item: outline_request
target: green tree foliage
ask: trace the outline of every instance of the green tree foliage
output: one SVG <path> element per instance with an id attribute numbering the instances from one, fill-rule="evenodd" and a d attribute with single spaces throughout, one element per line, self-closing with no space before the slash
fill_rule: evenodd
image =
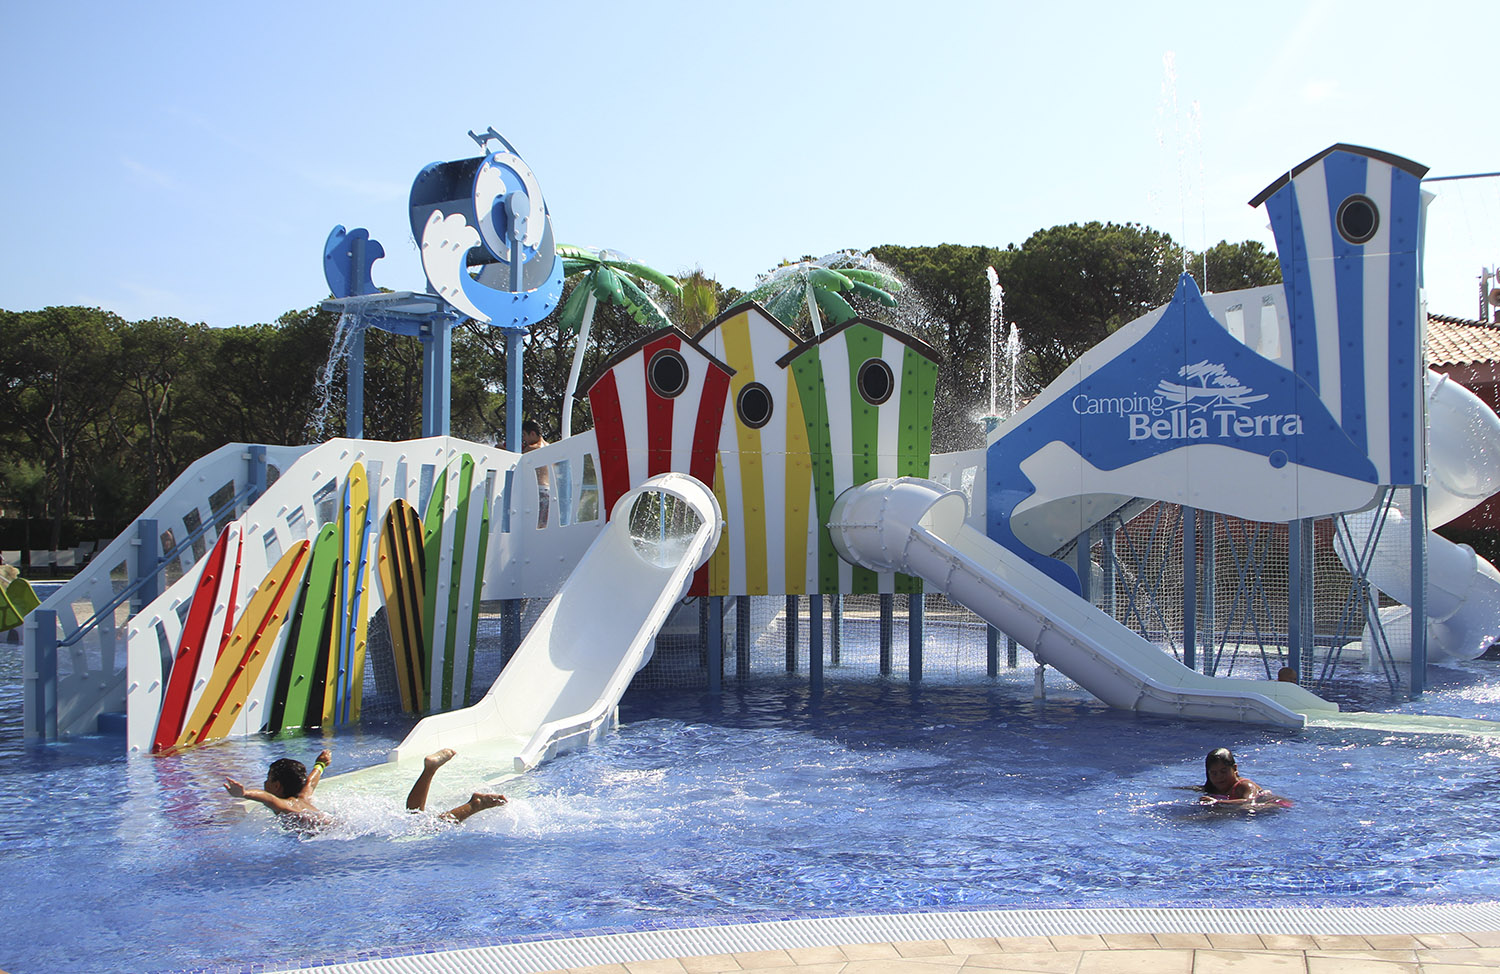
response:
<path id="1" fill-rule="evenodd" d="M 989 391 L 990 289 L 986 270 L 1004 257 L 1004 252 L 990 247 L 945 244 L 929 247 L 877 246 L 869 253 L 900 275 L 906 285 L 896 318 L 906 330 L 932 345 L 942 355 L 934 417 L 934 447 L 939 453 L 982 445 L 982 413 L 987 412 Z"/>
<path id="2" fill-rule="evenodd" d="M 699 265 L 693 271 L 675 277 L 681 293 L 667 295 L 664 306 L 670 320 L 689 335 L 694 336 L 717 316 L 721 310 L 730 307 L 725 289 Z"/>
<path id="3" fill-rule="evenodd" d="M 109 422 L 109 412 L 123 383 L 118 364 L 122 320 L 96 308 L 54 307 L 35 312 L 5 313 L 0 319 L 0 346 L 8 350 L 0 380 L 0 402 L 10 420 L 29 440 L 33 461 L 40 463 L 47 473 L 53 545 L 60 536 L 63 519 L 70 513 L 75 494 Z"/>
<path id="4" fill-rule="evenodd" d="M 1201 291 L 1224 292 L 1281 283 L 1282 279 L 1280 265 L 1276 255 L 1266 250 L 1260 242 L 1247 240 L 1237 243 L 1221 241 L 1201 254 L 1194 254 L 1189 260 L 1189 272 Z M 1205 268 L 1207 272 L 1207 285 L 1204 280 Z"/>
<path id="5" fill-rule="evenodd" d="M 228 442 L 307 444 L 345 433 L 345 359 L 330 356 L 340 326 L 336 314 L 315 309 L 287 312 L 274 323 L 214 329 L 164 317 L 130 323 L 96 308 L 59 307 L 27 312 L 0 311 L 0 408 L 0 500 L 18 512 L 50 517 L 55 546 L 65 517 L 133 517 L 194 460 Z M 845 267 L 811 259 L 782 277 L 783 311 L 810 334 L 809 300 L 824 313 L 845 308 L 892 324 L 931 344 L 943 358 L 933 432 L 935 450 L 948 451 L 979 446 L 989 394 L 990 296 L 987 268 L 993 266 L 1005 290 L 1005 317 L 1020 327 L 1025 349 L 1023 395 L 1032 394 L 1111 330 L 1170 299 L 1185 254 L 1168 236 L 1145 227 L 1091 223 L 1040 230 L 1017 247 L 882 245 Z M 501 440 L 507 391 L 504 333 L 470 322 L 453 331 L 450 428 L 455 436 L 491 443 Z M 407 440 L 421 433 L 422 349 L 418 340 L 372 329 L 365 331 L 364 435 L 374 439 Z M 525 412 L 553 439 L 577 339 L 556 313 L 524 337 Z M 1255 241 L 1225 242 L 1189 259 L 1189 267 L 1219 292 L 1279 281 L 1276 258 Z M 744 296 L 699 270 L 680 278 L 681 296 L 641 285 L 674 322 L 692 334 Z M 583 361 L 578 391 L 585 391 L 607 360 L 655 328 L 624 304 L 599 301 Z M 575 430 L 588 428 L 586 404 L 574 406 Z M 575 299 L 572 281 L 561 304 Z"/>
<path id="6" fill-rule="evenodd" d="M 1058 226 L 1035 232 L 1019 248 L 1013 244 L 995 267 L 1005 294 L 1005 318 L 1018 325 L 1025 350 L 1025 386 L 1037 391 L 1057 376 L 1082 353 L 1122 325 L 1169 301 L 1184 265 L 1184 251 L 1169 235 L 1140 225 L 1091 222 Z"/>

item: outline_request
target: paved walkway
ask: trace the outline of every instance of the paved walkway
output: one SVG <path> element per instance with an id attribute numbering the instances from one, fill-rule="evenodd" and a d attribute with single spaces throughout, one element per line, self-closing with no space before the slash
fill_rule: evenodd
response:
<path id="1" fill-rule="evenodd" d="M 1288 934 L 1115 934 L 888 942 L 785 949 L 609 964 L 565 969 L 570 974 L 806 974 L 955 974 L 959 972 L 1062 972 L 1068 974 L 1347 974 L 1454 974 L 1500 969 L 1500 932 L 1453 934 L 1312 935 Z"/>

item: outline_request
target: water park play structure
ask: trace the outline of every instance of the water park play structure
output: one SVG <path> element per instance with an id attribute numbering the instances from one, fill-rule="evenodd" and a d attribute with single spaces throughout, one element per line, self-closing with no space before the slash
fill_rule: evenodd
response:
<path id="1" fill-rule="evenodd" d="M 1051 666 L 1111 706 L 1157 714 L 1299 727 L 1339 709 L 1301 685 L 1273 678 L 1284 665 L 1307 684 L 1352 644 L 1393 678 L 1395 658 L 1409 659 L 1409 689 L 1421 692 L 1428 659 L 1476 656 L 1500 630 L 1500 577 L 1485 561 L 1427 531 L 1500 490 L 1493 460 L 1500 422 L 1479 400 L 1424 370 L 1421 271 L 1424 167 L 1382 152 L 1338 144 L 1291 169 L 1252 201 L 1271 215 L 1285 284 L 1203 296 L 1185 275 L 1171 302 L 1110 334 L 971 452 L 932 454 L 938 355 L 924 343 L 882 322 L 854 317 L 802 339 L 754 301 L 730 309 L 692 338 L 669 325 L 617 353 L 582 387 L 594 427 L 523 455 L 447 435 L 449 329 L 466 317 L 506 332 L 509 389 L 522 388 L 522 335 L 557 306 L 564 275 L 536 175 L 494 131 L 475 137 L 487 154 L 424 168 L 411 190 L 411 220 L 428 280 L 427 291 L 380 292 L 369 273 L 383 249 L 362 230 L 334 229 L 325 248 L 325 275 L 349 327 L 349 438 L 303 447 L 229 445 L 197 461 L 120 537 L 26 621 L 26 733 L 41 739 L 122 730 L 129 754 L 160 752 L 232 736 L 356 724 L 374 696 L 424 718 L 392 757 L 485 741 L 519 769 L 601 734 L 680 599 L 701 607 L 693 658 L 710 692 L 723 687 L 725 599 L 734 605 L 742 644 L 749 597 L 786 598 L 788 634 L 806 597 L 806 680 L 820 690 L 826 677 L 825 618 L 845 595 L 906 603 L 910 679 L 921 680 L 924 593 L 944 595 L 1029 651 L 1039 667 Z M 361 331 L 374 326 L 423 342 L 424 438 L 399 444 L 362 440 Z M 1182 525 L 1174 609 L 1145 611 L 1114 550 L 1170 508 Z M 482 602 L 499 603 L 506 664 L 486 694 L 475 680 Z M 1349 576 L 1328 623 L 1328 581 L 1314 573 L 1315 550 L 1332 545 Z M 1216 676 L 1228 647 L 1253 642 L 1266 670 L 1255 679 Z M 507 399 L 507 443 L 520 443 L 521 396 Z M 522 638 L 522 600 L 547 602 Z M 1276 558 L 1251 539 L 1262 530 L 1283 539 Z M 787 669 L 805 672 L 789 642 Z"/>

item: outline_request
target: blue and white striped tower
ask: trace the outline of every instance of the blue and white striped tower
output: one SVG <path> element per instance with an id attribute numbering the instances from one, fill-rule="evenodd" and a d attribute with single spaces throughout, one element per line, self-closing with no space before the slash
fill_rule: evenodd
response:
<path id="1" fill-rule="evenodd" d="M 1417 485 L 1423 483 L 1425 431 L 1420 293 L 1424 203 L 1420 182 L 1427 168 L 1393 154 L 1338 143 L 1298 165 L 1251 200 L 1251 206 L 1266 205 L 1277 244 L 1289 312 L 1294 372 L 1315 391 L 1356 447 L 1366 451 L 1384 485 Z"/>

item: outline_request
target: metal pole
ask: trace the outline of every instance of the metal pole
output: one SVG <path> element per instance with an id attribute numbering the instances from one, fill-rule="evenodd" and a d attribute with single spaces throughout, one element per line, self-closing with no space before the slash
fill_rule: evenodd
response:
<path id="1" fill-rule="evenodd" d="M 58 740 L 57 675 L 57 614 L 56 610 L 36 609 L 31 616 L 33 638 L 28 645 L 32 646 L 33 666 L 26 675 L 31 690 L 26 699 L 29 712 L 27 722 L 28 735 L 47 740 Z"/>
<path id="2" fill-rule="evenodd" d="M 809 686 L 813 694 L 819 694 L 823 691 L 824 669 L 823 597 L 821 594 L 810 594 L 809 599 Z"/>
<path id="3" fill-rule="evenodd" d="M 799 601 L 797 595 L 786 595 L 785 619 L 786 639 L 786 672 L 790 674 L 797 672 L 798 660 L 798 643 Z"/>
<path id="4" fill-rule="evenodd" d="M 879 671 L 882 676 L 890 676 L 892 669 L 893 617 L 893 596 L 889 594 L 878 595 L 879 615 Z"/>
<path id="5" fill-rule="evenodd" d="M 921 682 L 923 673 L 923 654 L 922 650 L 925 601 L 922 591 L 909 594 L 908 599 L 908 676 L 910 682 Z"/>
<path id="6" fill-rule="evenodd" d="M 1298 520 L 1288 522 L 1288 641 L 1287 664 L 1296 672 L 1297 682 L 1301 682 L 1302 673 L 1301 668 L 1302 620 L 1301 605 L 1302 591 L 1302 547 L 1301 538 L 1303 522 Z"/>
<path id="7" fill-rule="evenodd" d="M 999 643 L 1001 635 L 1000 631 L 993 625 L 986 625 L 986 667 L 987 677 L 993 679 L 998 677 L 999 669 Z"/>
<path id="8" fill-rule="evenodd" d="M 1080 596 L 1086 601 L 1091 601 L 1091 583 L 1092 577 L 1091 564 L 1091 529 L 1086 529 L 1078 535 L 1076 546 L 1076 570 L 1079 578 Z"/>
<path id="9" fill-rule="evenodd" d="M 161 589 L 159 573 L 160 565 L 160 542 L 157 519 L 141 518 L 136 523 L 137 531 L 132 543 L 136 550 L 134 578 L 142 581 L 141 585 L 131 597 L 131 614 L 137 614 L 159 596 Z"/>
<path id="10" fill-rule="evenodd" d="M 244 456 L 247 461 L 247 486 L 249 490 L 247 501 L 247 506 L 254 503 L 266 490 L 268 477 L 267 452 L 265 445 L 252 445 Z"/>
<path id="11" fill-rule="evenodd" d="M 1425 690 L 1425 673 L 1427 661 L 1427 633 L 1425 604 L 1427 583 L 1426 552 L 1426 485 L 1411 486 L 1411 549 L 1412 599 L 1410 618 L 1411 631 L 1410 696 L 1417 699 Z"/>
<path id="12" fill-rule="evenodd" d="M 1182 507 L 1183 525 L 1182 546 L 1183 572 L 1183 594 L 1182 613 L 1183 635 L 1183 664 L 1193 670 L 1197 664 L 1197 633 L 1196 624 L 1198 559 L 1196 529 L 1197 525 L 1197 510 L 1190 507 Z"/>
<path id="13" fill-rule="evenodd" d="M 830 598 L 830 637 L 831 641 L 830 650 L 830 661 L 832 666 L 837 667 L 841 665 L 842 604 L 842 594 L 834 593 Z"/>
<path id="14" fill-rule="evenodd" d="M 709 600 L 709 613 L 707 634 L 708 689 L 711 694 L 718 694 L 722 692 L 723 661 L 723 596 L 712 596 Z"/>
<path id="15" fill-rule="evenodd" d="M 737 596 L 736 601 L 736 679 L 742 683 L 749 679 L 751 668 L 751 599 L 747 596 Z"/>
<path id="16" fill-rule="evenodd" d="M 1209 512 L 1206 532 L 1201 540 L 1203 582 L 1200 597 L 1203 607 L 1203 624 L 1201 628 L 1207 640 L 1203 663 L 1204 673 L 1208 671 L 1214 643 L 1217 637 L 1217 624 L 1215 606 L 1216 582 L 1216 559 L 1215 542 L 1218 514 Z"/>
<path id="17" fill-rule="evenodd" d="M 1316 647 L 1316 622 L 1315 611 L 1316 577 L 1316 561 L 1314 557 L 1315 521 L 1309 518 L 1304 520 L 1301 535 L 1303 549 L 1301 558 L 1302 568 L 1301 602 L 1303 645 L 1303 658 L 1298 670 L 1299 674 L 1311 674 L 1314 669 L 1314 655 Z"/>
<path id="18" fill-rule="evenodd" d="M 362 440 L 364 433 L 364 401 L 365 329 L 351 324 L 352 333 L 349 337 L 346 374 L 346 437 Z"/>

